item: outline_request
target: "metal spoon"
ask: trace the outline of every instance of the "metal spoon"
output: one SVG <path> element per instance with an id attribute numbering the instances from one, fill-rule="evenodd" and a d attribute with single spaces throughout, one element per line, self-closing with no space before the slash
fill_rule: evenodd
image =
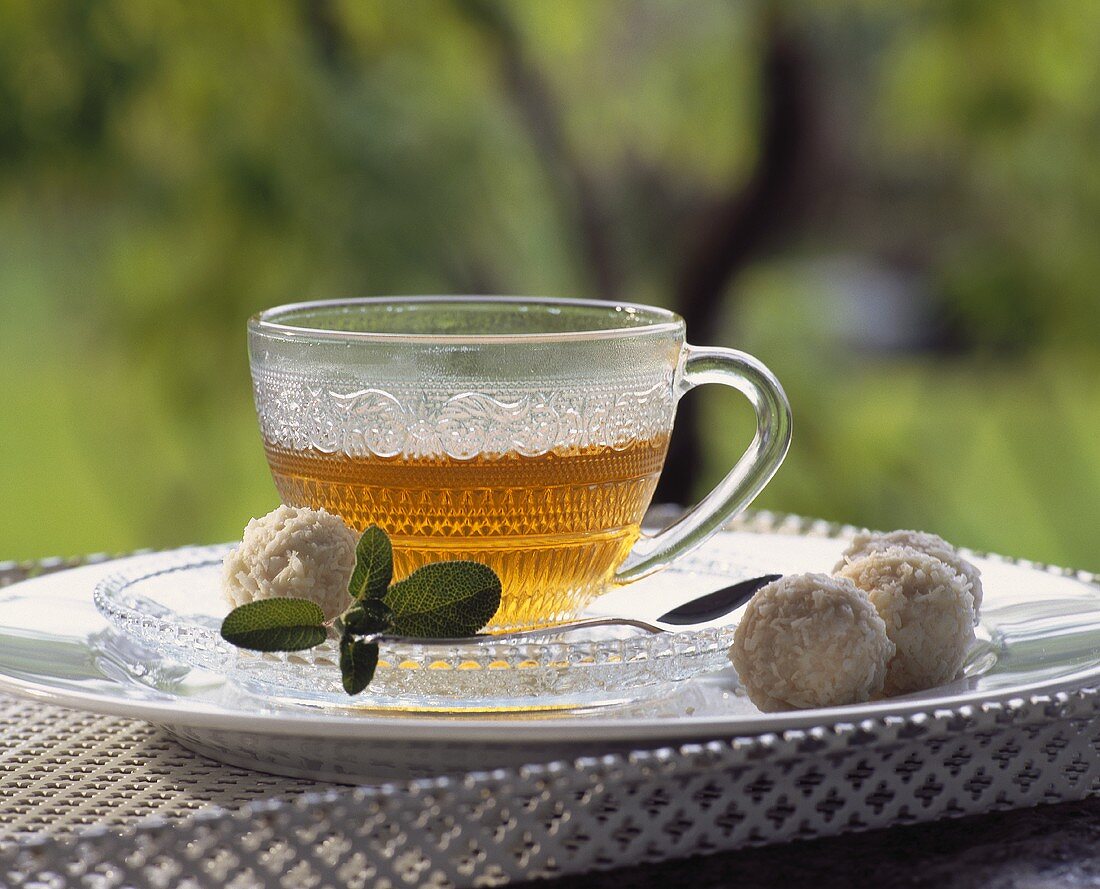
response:
<path id="1" fill-rule="evenodd" d="M 673 608 L 656 619 L 660 623 L 678 626 L 688 626 L 710 622 L 728 614 L 747 602 L 761 587 L 781 577 L 778 573 L 740 581 L 730 586 L 703 595 Z M 497 642 L 537 639 L 542 637 L 559 635 L 581 629 L 604 627 L 629 626 L 654 634 L 669 632 L 665 628 L 640 619 L 621 617 L 594 618 L 559 623 L 544 627 L 473 637 L 442 639 L 415 638 L 381 635 L 375 641 L 425 645 L 450 645 L 468 643 L 474 638 Z"/>
<path id="2" fill-rule="evenodd" d="M 700 596 L 669 611 L 657 618 L 658 623 L 686 626 L 712 621 L 724 616 L 747 602 L 761 587 L 781 578 L 780 574 L 769 574 L 761 577 L 744 580 L 723 589 Z"/>

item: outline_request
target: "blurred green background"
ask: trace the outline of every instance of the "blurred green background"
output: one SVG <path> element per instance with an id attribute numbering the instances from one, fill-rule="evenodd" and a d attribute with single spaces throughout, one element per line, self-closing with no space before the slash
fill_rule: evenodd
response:
<path id="1" fill-rule="evenodd" d="M 759 505 L 885 528 L 930 528 L 962 544 L 1097 570 L 1100 510 L 1100 5 L 1091 0 L 1044 3 L 735 2 L 412 0 L 404 3 L 117 0 L 5 0 L 0 15 L 0 559 L 226 540 L 276 501 L 254 425 L 243 328 L 249 313 L 280 302 L 348 295 L 429 292 L 543 293 L 652 302 L 683 310 L 693 342 L 738 345 L 768 362 L 787 387 L 796 419 L 793 451 Z M 748 411 L 724 391 L 689 396 L 663 496 L 705 491 L 747 443 Z"/>

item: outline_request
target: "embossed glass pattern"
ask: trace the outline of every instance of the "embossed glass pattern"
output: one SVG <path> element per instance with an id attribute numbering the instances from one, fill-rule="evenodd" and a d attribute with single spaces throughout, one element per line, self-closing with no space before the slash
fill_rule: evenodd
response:
<path id="1" fill-rule="evenodd" d="M 494 626 L 511 628 L 568 617 L 606 588 L 636 545 L 629 579 L 655 569 L 699 542 L 756 494 L 781 462 L 789 436 L 789 414 L 779 386 L 755 361 L 731 350 L 695 350 L 685 345 L 683 320 L 661 309 L 625 304 L 523 298 L 421 297 L 308 303 L 268 310 L 250 321 L 250 354 L 255 398 L 265 449 L 276 486 L 285 503 L 329 508 L 359 529 L 377 523 L 392 537 L 398 578 L 431 560 L 470 558 L 491 565 L 503 579 L 504 595 Z M 663 463 L 679 394 L 706 380 L 736 385 L 752 397 L 760 420 L 755 446 L 710 501 L 677 529 L 640 544 L 640 521 L 651 499 Z M 723 362 L 720 374 L 709 363 L 699 376 L 691 362 Z"/>

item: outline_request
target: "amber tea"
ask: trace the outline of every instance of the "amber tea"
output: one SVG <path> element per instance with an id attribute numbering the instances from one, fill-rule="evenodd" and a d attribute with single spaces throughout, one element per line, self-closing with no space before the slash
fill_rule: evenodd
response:
<path id="1" fill-rule="evenodd" d="M 359 528 L 375 523 L 391 535 L 398 578 L 431 561 L 466 557 L 495 568 L 503 583 L 503 603 L 492 629 L 533 625 L 570 617 L 611 584 L 630 583 L 663 568 L 700 544 L 755 497 L 777 469 L 790 441 L 790 412 L 781 386 L 762 363 L 740 351 L 687 344 L 683 319 L 664 309 L 639 304 L 549 298 L 445 295 L 365 298 L 298 303 L 269 309 L 248 320 L 250 368 L 260 429 L 278 491 L 288 504 L 328 508 Z M 756 413 L 756 433 L 748 449 L 715 489 L 681 519 L 654 535 L 641 535 L 638 526 L 657 484 L 680 396 L 704 383 L 733 387 L 749 399 Z"/>
<path id="2" fill-rule="evenodd" d="M 394 548 L 395 578 L 403 577 L 423 564 L 444 559 L 471 559 L 490 565 L 503 580 L 502 604 L 493 624 L 497 627 L 525 626 L 567 617 L 600 592 L 639 536 L 639 523 L 651 499 L 667 449 L 668 436 L 612 447 L 590 447 L 567 453 L 483 455 L 467 461 L 445 456 L 388 458 L 290 450 L 268 444 L 267 455 L 279 493 L 286 504 L 326 508 L 360 530 L 375 523 L 390 535 Z"/>

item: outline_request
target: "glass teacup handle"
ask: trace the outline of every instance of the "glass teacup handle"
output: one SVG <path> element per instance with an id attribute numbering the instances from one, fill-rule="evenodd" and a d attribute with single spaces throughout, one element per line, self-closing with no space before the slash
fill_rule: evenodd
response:
<path id="1" fill-rule="evenodd" d="M 754 407 L 757 422 L 755 435 L 751 445 L 721 482 L 701 501 L 676 522 L 653 536 L 642 536 L 614 577 L 616 583 L 627 583 L 657 571 L 701 544 L 747 506 L 760 492 L 777 471 L 787 452 L 791 436 L 791 410 L 785 394 L 776 377 L 759 361 L 746 353 L 731 349 L 685 345 L 677 381 L 676 399 L 697 386 L 712 383 L 730 386 L 745 394 Z"/>

